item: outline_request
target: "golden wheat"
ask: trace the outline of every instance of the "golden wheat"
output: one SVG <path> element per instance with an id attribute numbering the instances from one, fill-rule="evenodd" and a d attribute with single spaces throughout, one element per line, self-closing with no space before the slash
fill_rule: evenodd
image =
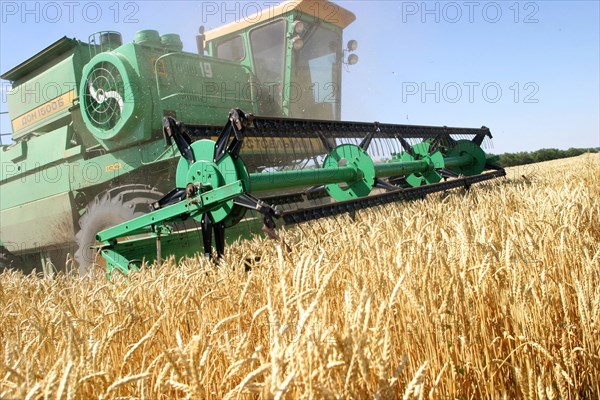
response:
<path id="1" fill-rule="evenodd" d="M 259 238 L 230 246 L 218 267 L 201 258 L 167 262 L 124 277 L 84 279 L 59 274 L 51 278 L 6 271 L 0 277 L 0 398 L 93 398 L 198 399 L 221 398 L 403 398 L 594 398 L 600 391 L 600 160 L 596 154 L 510 169 L 506 178 L 461 191 L 432 195 L 428 199 L 359 212 L 355 219 L 340 217 L 281 232 L 291 252 L 272 240 Z M 260 256 L 250 272 L 245 272 L 245 261 Z"/>

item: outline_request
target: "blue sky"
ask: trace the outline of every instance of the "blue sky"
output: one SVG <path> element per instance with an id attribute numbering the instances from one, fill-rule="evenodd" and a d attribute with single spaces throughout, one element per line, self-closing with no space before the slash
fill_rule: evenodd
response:
<path id="1" fill-rule="evenodd" d="M 360 61 L 343 73 L 342 119 L 350 120 L 475 127 L 487 125 L 494 135 L 494 152 L 529 151 L 545 147 L 559 148 L 600 146 L 600 1 L 455 1 L 341 1 L 337 3 L 357 14 L 357 20 L 346 29 L 345 40 L 358 39 Z M 246 16 L 256 9 L 277 2 L 260 0 L 247 2 L 219 1 L 61 1 L 39 2 L 3 1 L 0 31 L 0 72 L 6 71 L 63 36 L 86 40 L 91 33 L 102 30 L 116 30 L 122 33 L 125 41 L 131 41 L 136 31 L 143 29 L 156 29 L 163 33 L 181 34 L 185 50 L 195 51 L 195 35 L 200 24 L 211 28 Z M 1 133 L 11 131 L 7 115 L 1 115 Z M 7 82 L 2 82 L 1 111 L 6 111 L 5 91 Z"/>

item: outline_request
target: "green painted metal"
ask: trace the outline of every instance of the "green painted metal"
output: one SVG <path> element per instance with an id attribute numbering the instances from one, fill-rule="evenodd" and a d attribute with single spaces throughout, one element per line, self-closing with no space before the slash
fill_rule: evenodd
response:
<path id="1" fill-rule="evenodd" d="M 276 190 L 294 188 L 314 185 L 331 184 L 342 182 L 352 182 L 363 178 L 361 174 L 354 166 L 347 166 L 343 167 L 322 169 L 315 168 L 300 170 L 281 171 L 257 173 L 250 173 L 250 188 L 253 193 Z"/>
<path id="2" fill-rule="evenodd" d="M 174 159 L 174 151 L 165 152 L 159 132 L 162 115 L 171 114 L 191 124 L 221 124 L 222 117 L 233 106 L 259 114 L 259 102 L 266 94 L 259 91 L 253 74 L 252 51 L 248 37 L 255 26 L 242 31 L 248 55 L 240 63 L 178 51 L 182 40 L 177 35 L 169 34 L 160 36 L 158 32 L 149 30 L 138 33 L 133 43 L 101 47 L 66 38 L 61 39 L 20 65 L 4 74 L 3 78 L 11 80 L 13 88 L 7 96 L 9 113 L 14 125 L 20 121 L 30 121 L 14 131 L 15 146 L 0 154 L 4 167 L 0 178 L 3 200 L 1 208 L 5 209 L 57 194 L 56 190 L 88 193 L 91 197 L 109 183 L 135 171 L 144 171 L 148 165 Z M 294 53 L 287 40 L 293 18 L 302 18 L 311 23 L 318 21 L 295 10 L 282 15 L 285 25 L 285 34 L 279 39 L 284 43 L 285 73 L 282 83 L 287 104 L 293 99 L 288 90 L 295 78 Z M 90 78 L 100 68 L 106 69 L 107 75 L 97 75 L 100 79 L 112 76 L 114 86 L 96 87 L 92 85 L 94 96 L 90 92 Z M 94 121 L 90 113 L 99 105 L 106 106 L 106 112 L 117 111 L 104 120 Z M 33 181 L 43 187 L 48 182 L 53 188 L 42 188 L 33 193 L 20 187 Z M 52 175 L 54 169 L 59 170 L 59 183 L 40 181 L 40 175 Z M 323 21 L 323 27 L 335 31 L 341 39 L 341 29 Z M 249 147 L 241 154 L 247 159 L 254 156 Z M 60 108 L 50 114 L 40 107 Z M 2 232 L 11 232 L 15 228 L 2 225 Z M 287 106 L 280 115 L 291 115 Z M 26 101 L 22 101 L 25 93 L 33 94 Z M 341 72 L 341 61 L 333 67 Z M 26 142 L 19 140 L 33 133 Z M 80 205 L 74 216 L 83 212 Z M 339 72 L 331 75 L 339 80 Z M 332 85 L 339 88 L 337 79 Z"/>
<path id="3" fill-rule="evenodd" d="M 0 155 L 5 162 L 11 161 L 14 163 L 19 161 L 26 157 L 27 147 L 27 142 L 23 141 L 15 143 L 11 146 L 4 149 Z M 0 172 L 4 175 L 4 171 Z"/>
<path id="4" fill-rule="evenodd" d="M 148 138 L 150 131 L 143 126 L 151 121 L 152 100 L 147 85 L 143 84 L 130 62 L 134 46 L 129 44 L 115 52 L 106 52 L 98 54 L 84 67 L 83 74 L 84 79 L 81 85 L 79 95 L 83 119 L 87 128 L 91 131 L 92 135 L 108 148 L 115 147 L 114 143 L 118 140 L 118 146 L 125 146 Z"/>
<path id="5" fill-rule="evenodd" d="M 483 170 L 476 172 L 481 165 L 481 149 L 475 143 L 473 147 L 466 144 L 460 145 L 460 151 L 450 153 L 452 157 L 444 158 L 439 151 L 428 156 L 429 143 L 423 142 L 414 147 L 420 154 L 421 158 L 407 157 L 405 161 L 403 152 L 402 161 L 391 161 L 383 163 L 374 163 L 366 153 L 356 145 L 346 144 L 336 147 L 330 154 L 324 163 L 324 167 L 320 169 L 311 169 L 254 173 L 249 176 L 252 192 L 257 192 L 286 189 L 298 187 L 322 185 L 332 185 L 330 195 L 337 200 L 345 200 L 367 195 L 373 186 L 375 177 L 381 178 L 406 175 L 414 176 L 414 186 L 437 182 L 442 178 L 436 170 L 447 166 L 460 171 L 462 175 L 468 176 L 478 174 Z M 344 166 L 339 165 L 340 160 L 346 160 Z M 349 186 L 341 189 L 339 183 Z M 339 188 L 338 192 L 335 186 Z"/>
<path id="6" fill-rule="evenodd" d="M 124 274 L 137 270 L 141 267 L 143 262 L 150 264 L 156 261 L 156 236 L 152 234 L 148 236 L 119 241 L 117 246 L 113 247 L 109 245 L 99 245 L 100 254 L 106 262 L 107 272 L 109 278 L 114 274 L 116 270 Z M 202 244 L 201 234 L 196 230 L 186 230 L 167 235 L 161 236 L 161 251 L 163 255 L 163 260 L 172 257 L 176 260 L 186 257 L 194 257 L 197 253 L 201 252 Z M 227 243 L 231 243 L 238 239 L 246 240 L 251 238 L 253 234 L 253 230 L 251 227 L 256 223 L 252 219 L 240 222 L 239 236 L 228 236 Z"/>
<path id="7" fill-rule="evenodd" d="M 236 181 L 214 189 L 204 192 L 199 192 L 190 199 L 170 205 L 153 212 L 133 219 L 105 230 L 97 234 L 97 240 L 104 242 L 110 242 L 120 237 L 148 232 L 147 228 L 159 224 L 163 223 L 168 220 L 187 214 L 194 218 L 199 215 L 221 206 L 220 202 L 226 202 L 238 196 L 243 193 L 243 185 L 241 181 Z"/>
<path id="8" fill-rule="evenodd" d="M 173 114 L 180 120 L 184 120 L 190 124 L 210 124 L 221 125 L 223 117 L 234 104 L 255 113 L 259 112 L 256 89 L 258 86 L 250 69 L 237 63 L 189 53 L 180 52 L 158 53 L 154 50 L 147 49 L 152 55 L 146 57 L 153 63 L 148 63 L 143 73 L 153 77 L 154 83 L 152 87 L 161 108 L 156 107 L 153 122 L 159 125 L 164 114 Z"/>
<path id="9" fill-rule="evenodd" d="M 83 159 L 82 147 L 78 145 L 74 146 L 68 142 L 74 133 L 68 125 L 26 142 L 19 142 L 9 150 L 17 149 L 18 153 L 11 151 L 0 151 L 0 161 L 3 167 L 0 171 L 0 196 L 3 210 L 58 194 L 84 189 L 92 186 L 101 185 L 126 175 L 132 171 L 173 160 L 173 164 L 180 158 L 176 148 L 165 149 L 164 142 L 159 141 L 144 143 L 135 152 L 130 149 L 124 149 L 89 159 Z"/>
<path id="10" fill-rule="evenodd" d="M 409 152 L 402 153 L 401 158 L 404 161 L 422 160 L 427 162 L 430 167 L 427 170 L 415 172 L 406 177 L 407 183 L 413 187 L 422 186 L 420 185 L 427 184 L 436 183 L 440 181 L 442 177 L 440 173 L 436 169 L 443 168 L 445 164 L 442 153 L 440 151 L 436 151 L 430 154 L 430 141 L 425 141 L 417 144 L 412 147 L 412 154 Z"/>
<path id="11" fill-rule="evenodd" d="M 184 187 L 191 182 L 202 182 L 203 185 L 214 189 L 237 181 L 245 176 L 237 177 L 240 171 L 233 158 L 229 154 L 225 154 L 216 164 L 212 161 L 214 156 L 215 148 L 215 142 L 211 140 L 200 140 L 192 143 L 191 148 L 196 161 L 194 164 L 190 165 L 186 159 L 181 158 L 177 166 L 176 179 L 176 187 Z M 213 223 L 222 222 L 229 214 L 233 207 L 233 200 L 221 203 L 221 206 L 210 211 Z M 201 218 L 200 215 L 195 218 L 200 222 Z M 244 187 L 247 187 L 247 183 L 243 183 Z"/>
<path id="12" fill-rule="evenodd" d="M 338 179 L 336 183 L 326 185 L 326 189 L 330 196 L 336 200 L 340 201 L 367 196 L 370 192 L 374 184 L 376 173 L 373 161 L 366 151 L 356 145 L 348 144 L 342 144 L 331 151 L 324 161 L 323 166 L 324 169 L 332 169 L 334 172 L 338 167 L 347 166 L 356 169 L 359 173 L 356 179 L 346 181 Z"/>
<path id="13" fill-rule="evenodd" d="M 152 234 L 145 237 L 139 237 L 118 242 L 118 246 L 114 247 L 107 245 L 99 245 L 101 256 L 107 261 L 107 272 L 110 277 L 116 269 L 125 274 L 140 268 L 143 262 L 150 264 L 156 261 L 156 235 Z M 168 235 L 164 235 L 160 237 L 161 247 L 161 251 L 164 259 L 172 257 L 178 260 L 184 257 L 192 257 L 200 251 L 202 246 L 202 241 L 201 236 L 197 230 L 187 230 Z M 239 225 L 246 225 L 249 227 L 239 230 L 245 234 L 244 239 L 249 239 L 252 231 L 249 226 L 255 221 L 242 221 Z M 232 237 L 229 241 L 233 241 L 238 239 L 238 237 Z"/>
<path id="14" fill-rule="evenodd" d="M 447 167 L 460 175 L 469 176 L 480 174 L 485 168 L 487 160 L 487 157 L 484 151 L 476 144 L 467 140 L 459 140 L 455 146 L 448 151 L 448 156 L 457 158 L 456 163 L 447 164 Z M 459 158 L 465 159 L 461 157 L 467 157 L 469 162 L 460 162 Z"/>
<path id="15" fill-rule="evenodd" d="M 147 46 L 157 46 L 157 47 L 161 45 L 161 38 L 159 32 L 155 30 L 143 30 L 139 31 L 135 34 L 134 43 Z"/>
<path id="16" fill-rule="evenodd" d="M 107 278 L 110 278 L 117 271 L 126 274 L 138 269 L 137 263 L 131 261 L 127 258 L 121 254 L 109 248 L 104 248 L 99 252 L 106 262 L 107 272 Z"/>
<path id="17" fill-rule="evenodd" d="M 45 248 L 56 248 L 68 246 L 73 246 L 77 224 L 71 213 L 74 206 L 74 200 L 69 192 L 57 190 L 56 194 L 46 196 L 34 201 L 2 210 L 1 219 L 3 241 L 13 249 L 33 248 L 39 251 Z M 50 189 L 53 185 L 38 185 L 45 190 Z M 28 185 L 29 190 L 35 191 L 35 185 Z M 28 192 L 20 191 L 21 195 L 25 196 Z M 40 229 L 42 223 L 48 229 Z M 39 218 L 43 214 L 43 221 Z"/>
<path id="18" fill-rule="evenodd" d="M 471 163 L 472 161 L 472 157 L 469 153 L 465 153 L 460 155 L 455 156 L 445 157 L 444 160 L 445 167 L 450 168 L 452 168 L 463 165 L 467 165 Z M 471 175 L 467 175 L 465 176 L 469 176 Z"/>
<path id="19" fill-rule="evenodd" d="M 312 119 L 340 119 L 341 111 L 341 100 L 342 51 L 332 51 L 332 56 L 335 60 L 327 74 L 319 76 L 317 72 L 312 72 L 314 76 L 312 81 L 308 82 L 306 76 L 309 65 L 301 65 L 300 60 L 301 49 L 294 49 L 293 42 L 296 36 L 292 26 L 295 21 L 303 21 L 307 27 L 312 26 L 331 33 L 331 40 L 327 40 L 327 45 L 337 49 L 342 49 L 342 29 L 337 25 L 325 20 L 327 12 L 317 17 L 303 13 L 294 8 L 294 4 L 290 4 L 289 10 L 276 17 L 267 19 L 250 28 L 240 28 L 208 42 L 207 47 L 209 56 L 217 56 L 217 46 L 240 37 L 244 48 L 244 56 L 239 62 L 259 75 L 261 67 L 253 56 L 255 54 L 251 37 L 256 31 L 269 25 L 283 23 L 283 34 L 277 37 L 277 42 L 273 41 L 273 46 L 280 46 L 283 57 L 282 69 L 277 78 L 264 80 L 259 79 L 256 83 L 260 100 L 265 107 L 265 115 L 304 118 L 309 114 Z M 314 96 L 320 97 L 321 101 L 314 101 Z M 311 9 L 319 6 L 312 4 Z"/>
<path id="20" fill-rule="evenodd" d="M 415 145 L 411 157 L 403 161 L 375 163 L 361 147 L 351 144 L 342 144 L 331 150 L 320 169 L 307 169 L 295 171 L 275 171 L 248 175 L 240 159 L 236 164 L 228 154 L 217 163 L 211 161 L 215 152 L 215 142 L 203 140 L 192 143 L 193 163 L 182 157 L 177 167 L 177 187 L 194 188 L 198 191 L 195 195 L 188 192 L 188 198 L 103 231 L 97 235 L 97 240 L 110 246 L 110 251 L 102 250 L 110 270 L 115 268 L 125 272 L 130 270 L 130 257 L 121 255 L 122 247 L 128 253 L 148 255 L 149 242 L 156 239 L 156 233 L 145 239 L 120 243 L 115 239 L 147 232 L 152 226 L 153 232 L 165 232 L 160 227 L 166 222 L 186 216 L 199 220 L 203 213 L 213 213 L 214 223 L 224 220 L 233 211 L 231 200 L 250 189 L 255 193 L 262 190 L 285 189 L 303 186 L 325 185 L 330 196 L 339 201 L 368 196 L 375 184 L 377 178 L 401 175 L 412 177 L 416 182 L 414 186 L 438 182 L 440 178 L 432 173 L 449 165 L 466 173 L 476 172 L 481 153 L 477 144 L 458 143 L 456 151 L 449 151 L 453 156 L 445 160 L 439 151 L 430 154 L 430 142 L 426 141 Z M 161 235 L 159 251 L 163 251 L 163 240 Z M 142 247 L 147 253 L 140 253 Z"/>
<path id="21" fill-rule="evenodd" d="M 34 132 L 47 132 L 53 129 L 48 125 L 67 125 L 70 121 L 71 110 L 78 92 L 83 67 L 89 60 L 89 46 L 85 43 L 64 37 L 0 77 L 12 81 L 12 87 L 6 98 L 13 131 L 13 140 L 17 141 Z"/>
<path id="22" fill-rule="evenodd" d="M 181 38 L 178 34 L 165 34 L 161 35 L 161 45 L 165 47 L 167 49 L 171 51 L 177 52 L 181 52 L 183 48 L 183 44 Z"/>
<path id="23" fill-rule="evenodd" d="M 14 148 L 19 152 L 6 152 L 0 151 L 0 162 L 2 166 L 0 173 L 1 184 L 0 189 L 0 195 L 3 210 L 21 205 L 25 202 L 31 202 L 59 194 L 69 192 L 71 179 L 69 175 L 73 173 L 73 168 L 69 171 L 70 165 L 57 162 L 63 160 L 72 130 L 65 126 L 27 142 L 18 142 Z M 81 152 L 80 148 L 73 148 L 76 152 Z"/>
<path id="24" fill-rule="evenodd" d="M 391 161 L 384 163 L 379 163 L 375 164 L 376 176 L 381 178 L 394 176 L 411 174 L 411 173 L 430 170 L 433 167 L 425 160 L 416 160 L 414 161 Z"/>
<path id="25" fill-rule="evenodd" d="M 56 244 L 43 233 L 54 230 L 39 204 L 43 204 L 45 199 L 72 199 L 60 204 L 60 220 L 69 221 L 67 230 L 60 229 L 73 240 L 79 216 L 95 195 L 111 185 L 116 187 L 121 181 L 143 183 L 163 188 L 173 185 L 156 171 L 172 171 L 180 156 L 175 147 L 165 148 L 160 132 L 162 116 L 167 112 L 192 123 L 220 124 L 233 103 L 256 113 L 256 94 L 245 89 L 252 86 L 252 72 L 237 63 L 175 51 L 176 37 L 167 35 L 164 47 L 159 38 L 157 46 L 127 43 L 100 53 L 99 48 L 66 37 L 2 76 L 13 81 L 13 88 L 8 95 L 9 114 L 12 121 L 15 144 L 0 152 L 0 199 L 0 236 L 9 243 L 18 242 L 20 251 L 36 251 Z M 21 214 L 38 221 L 38 229 L 26 232 L 16 216 Z M 93 111 L 99 106 L 106 106 L 107 118 L 93 121 Z M 106 77 L 115 78 L 104 85 L 92 86 L 94 97 L 90 91 L 91 77 L 102 83 Z"/>
<path id="26" fill-rule="evenodd" d="M 151 138 L 154 131 L 161 130 L 161 120 L 164 114 L 174 114 L 178 118 L 193 124 L 221 124 L 222 115 L 228 113 L 232 103 L 253 112 L 257 111 L 253 90 L 253 77 L 249 70 L 235 63 L 183 52 L 175 52 L 172 47 L 161 47 L 159 36 L 157 45 L 151 38 L 152 45 L 127 43 L 112 51 L 98 54 L 84 68 L 82 85 L 79 92 L 83 122 L 97 140 L 107 149 L 112 149 L 129 146 Z"/>

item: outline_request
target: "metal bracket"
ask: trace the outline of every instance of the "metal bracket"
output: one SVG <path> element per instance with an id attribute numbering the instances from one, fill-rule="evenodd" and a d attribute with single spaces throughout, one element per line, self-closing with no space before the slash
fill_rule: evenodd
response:
<path id="1" fill-rule="evenodd" d="M 173 118 L 169 116 L 163 117 L 163 133 L 167 145 L 170 146 L 174 140 L 182 156 L 191 164 L 195 162 L 194 154 L 191 148 L 192 139 L 187 132 L 187 129 L 183 123 L 177 121 Z"/>
<path id="2" fill-rule="evenodd" d="M 244 136 L 243 132 L 245 127 L 250 125 L 253 120 L 253 115 L 249 113 L 247 114 L 239 109 L 230 109 L 228 121 L 217 139 L 215 149 L 214 158 L 214 162 L 218 162 L 225 154 L 229 154 L 233 159 L 237 159 L 242 146 Z"/>
<path id="3" fill-rule="evenodd" d="M 276 226 L 274 218 L 280 218 L 282 215 L 281 211 L 248 193 L 245 193 L 234 199 L 234 204 L 259 212 L 263 215 L 263 222 L 264 224 L 262 229 L 270 238 L 279 240 L 279 237 L 274 230 Z"/>

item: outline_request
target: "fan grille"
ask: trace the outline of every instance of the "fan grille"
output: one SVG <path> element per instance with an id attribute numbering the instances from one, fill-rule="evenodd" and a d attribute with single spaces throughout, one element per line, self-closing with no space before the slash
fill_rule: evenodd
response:
<path id="1" fill-rule="evenodd" d="M 92 69 L 85 82 L 85 110 L 93 125 L 104 130 L 109 130 L 115 127 L 118 123 L 123 112 L 124 102 L 124 81 L 120 72 L 116 66 L 109 62 L 101 62 Z"/>

